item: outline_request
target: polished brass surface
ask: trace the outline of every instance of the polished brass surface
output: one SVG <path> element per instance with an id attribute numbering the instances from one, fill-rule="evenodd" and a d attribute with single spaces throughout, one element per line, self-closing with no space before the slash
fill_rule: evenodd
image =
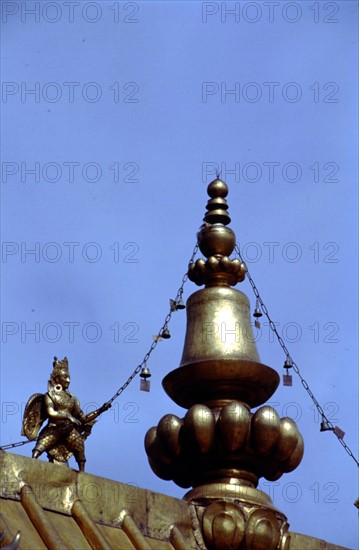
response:
<path id="1" fill-rule="evenodd" d="M 231 221 L 226 211 L 228 207 L 226 200 L 224 198 L 228 192 L 228 188 L 226 184 L 220 180 L 216 179 L 208 185 L 208 193 L 213 198 L 207 202 L 207 212 L 204 218 L 205 223 L 201 227 L 197 237 L 200 251 L 208 260 L 199 259 L 189 265 L 188 274 L 189 279 L 199 286 L 203 284 L 210 285 L 217 285 L 232 286 L 244 280 L 247 269 L 244 263 L 240 262 L 237 258 L 233 259 L 228 258 L 233 251 L 236 243 L 235 235 L 233 231 L 225 226 Z"/>
<path id="2" fill-rule="evenodd" d="M 25 510 L 34 526 L 49 550 L 67 550 L 67 548 L 59 534 L 51 523 L 38 501 L 32 488 L 28 485 L 23 485 L 20 491 L 20 496 L 21 502 Z"/>
<path id="3" fill-rule="evenodd" d="M 247 442 L 250 420 L 249 406 L 244 403 L 236 402 L 232 402 L 222 408 L 218 420 L 218 426 L 221 442 L 223 444 L 224 448 L 231 452 L 239 450 L 245 446 Z"/>
<path id="4" fill-rule="evenodd" d="M 280 547 L 283 548 L 283 540 L 282 525 L 277 516 L 272 511 L 257 509 L 252 512 L 249 517 L 246 528 L 246 544 L 247 548 L 264 548 L 267 550 L 276 550 L 281 541 Z M 286 524 L 286 531 L 290 527 Z"/>
<path id="5" fill-rule="evenodd" d="M 236 240 L 234 232 L 228 227 L 219 224 L 211 225 L 207 224 L 203 226 L 198 234 L 198 244 L 201 252 L 208 258 L 215 255 L 229 256 L 233 251 L 235 246 Z"/>
<path id="6" fill-rule="evenodd" d="M 271 480 L 278 479 L 283 473 L 294 470 L 300 463 L 304 450 L 303 440 L 294 421 L 286 417 L 281 419 L 272 407 L 264 406 L 258 409 L 254 415 L 250 415 L 248 405 L 240 402 L 231 402 L 220 407 L 212 408 L 205 405 L 193 405 L 182 420 L 172 415 L 166 415 L 157 426 L 150 429 L 146 435 L 145 446 L 152 468 L 159 477 L 167 480 L 171 479 L 182 487 L 208 486 L 211 482 L 223 485 L 257 487 L 258 478 L 263 476 Z"/>
<path id="7" fill-rule="evenodd" d="M 91 545 L 93 549 L 98 550 L 111 550 L 111 548 L 104 537 L 96 523 L 91 518 L 83 503 L 79 498 L 73 504 L 71 511 L 72 515 L 79 526 L 81 530 L 84 534 L 86 539 Z"/>
<path id="8" fill-rule="evenodd" d="M 240 508 L 226 501 L 216 502 L 207 507 L 203 516 L 203 531 L 204 539 L 208 548 L 212 550 L 232 548 L 239 548 L 244 538 L 245 532 L 245 518 L 243 513 Z"/>
<path id="9" fill-rule="evenodd" d="M 131 516 L 127 514 L 124 518 L 122 524 L 122 528 L 125 532 L 137 550 L 152 550 L 152 546 L 146 539 L 136 524 Z"/>
<path id="10" fill-rule="evenodd" d="M 81 409 L 78 399 L 68 391 L 70 377 L 67 357 L 60 361 L 55 356 L 53 364 L 53 368 L 48 385 L 48 390 L 46 394 L 35 394 L 30 397 L 25 409 L 22 428 L 22 434 L 30 440 L 36 439 L 36 444 L 33 450 L 33 458 L 38 459 L 44 451 L 51 462 L 66 464 L 69 458 L 74 455 L 81 471 L 83 471 L 86 460 L 84 449 L 84 441 L 90 434 L 96 418 L 111 405 L 105 404 L 97 410 L 85 415 Z M 48 423 L 38 435 L 39 430 L 46 419 L 48 419 Z"/>
<path id="11" fill-rule="evenodd" d="M 234 285 L 244 280 L 247 269 L 245 264 L 236 259 L 230 259 L 226 256 L 220 256 L 219 258 L 215 256 L 210 256 L 206 261 L 201 258 L 190 264 L 188 271 L 188 278 L 193 282 L 199 286 L 205 284 L 208 286 L 211 284 Z"/>
<path id="12" fill-rule="evenodd" d="M 46 548 L 38 533 L 44 529 L 43 516 L 50 532 L 57 531 L 65 543 L 66 548 L 90 548 L 89 544 L 73 518 L 71 511 L 76 500 L 81 498 L 92 521 L 96 523 L 111 548 L 136 549 L 122 528 L 124 519 L 128 514 L 154 550 L 196 550 L 205 548 L 203 528 L 203 521 L 223 521 L 222 510 L 211 509 L 209 514 L 204 517 L 205 512 L 212 502 L 225 501 L 234 503 L 244 515 L 248 527 L 251 510 L 261 509 L 274 512 L 284 526 L 286 517 L 274 508 L 268 496 L 255 488 L 228 484 L 211 484 L 193 489 L 186 500 L 181 500 L 77 471 L 40 460 L 36 461 L 23 456 L 0 452 L 0 531 L 6 528 L 8 535 L 7 540 L 11 541 L 19 530 L 22 535 L 19 550 L 30 550 Z M 321 540 L 290 532 L 290 547 L 280 547 L 280 550 L 315 550 L 319 548 L 326 550 L 348 550 Z M 20 501 L 20 492 L 24 484 L 32 489 L 40 509 L 38 530 L 31 522 Z M 283 542 L 289 538 L 283 531 Z"/>
<path id="13" fill-rule="evenodd" d="M 179 405 L 186 408 L 190 407 L 194 403 L 202 402 L 211 407 L 223 406 L 228 403 L 235 400 L 245 401 L 253 407 L 260 405 L 274 393 L 278 385 L 278 374 L 268 366 L 266 376 L 269 382 L 266 387 L 262 382 L 262 377 L 265 365 L 249 361 L 234 361 L 228 360 L 225 365 L 220 360 L 204 362 L 194 367 L 190 366 L 185 366 L 170 372 L 163 380 L 163 385 L 168 395 Z"/>
<path id="14" fill-rule="evenodd" d="M 175 456 L 179 455 L 181 450 L 180 435 L 180 431 L 184 421 L 175 415 L 169 414 L 163 417 L 160 421 L 158 426 L 159 428 L 158 433 L 160 446 L 164 449 L 164 451 L 169 453 L 170 455 Z"/>
<path id="15" fill-rule="evenodd" d="M 250 318 L 250 306 L 247 297 L 241 292 L 230 287 L 212 286 L 193 293 L 187 301 L 187 329 L 180 367 L 166 375 L 163 381 L 164 388 L 170 397 L 179 405 L 187 408 L 198 402 L 214 405 L 234 400 L 239 400 L 247 403 L 252 407 L 259 405 L 271 397 L 279 383 L 279 375 L 274 369 L 260 363 Z"/>
<path id="16" fill-rule="evenodd" d="M 269 496 L 265 493 L 253 487 L 234 483 L 223 482 L 215 485 L 213 484 L 204 484 L 191 490 L 184 495 L 184 499 L 189 502 L 198 502 L 205 498 L 214 499 L 212 500 L 225 499 L 232 500 L 234 499 L 242 504 L 270 509 L 279 512 L 278 508 L 275 508 Z"/>
<path id="17" fill-rule="evenodd" d="M 263 406 L 253 415 L 251 425 L 251 441 L 254 451 L 261 454 L 267 454 L 274 446 L 279 436 L 281 424 L 280 418 L 276 411 L 271 407 L 267 406 Z"/>
<path id="18" fill-rule="evenodd" d="M 246 500 L 230 499 L 223 495 L 218 495 L 216 499 L 210 499 L 191 500 L 197 518 L 205 548 L 212 550 L 265 550 L 269 547 L 273 550 L 288 550 L 288 524 L 284 515 L 267 503 L 259 505 L 249 504 Z"/>
<path id="19" fill-rule="evenodd" d="M 171 550 L 172 546 L 169 541 L 171 527 L 177 524 L 188 544 L 188 548 L 196 548 L 191 527 L 191 519 L 188 504 L 184 501 L 114 481 L 102 478 L 41 460 L 36 461 L 29 458 L 0 451 L 0 502 L 2 511 L 9 508 L 2 506 L 3 502 L 19 506 L 23 514 L 16 510 L 9 512 L 9 535 L 15 537 L 17 530 L 26 533 L 28 545 L 20 548 L 24 550 L 33 550 L 43 547 L 37 544 L 38 536 L 20 502 L 20 492 L 23 485 L 31 487 L 38 503 L 53 528 L 57 530 L 64 540 L 67 533 L 73 533 L 74 541 L 82 536 L 83 544 L 78 544 L 78 548 L 87 548 L 86 539 L 72 516 L 73 506 L 76 500 L 81 499 L 91 519 L 100 528 L 106 539 L 119 541 L 112 548 L 133 548 L 127 534 L 123 528 L 123 518 L 129 514 L 144 537 L 154 549 L 161 548 Z M 66 533 L 61 532 L 59 518 L 66 518 Z M 104 525 L 114 534 L 110 538 L 103 530 Z M 128 542 L 120 545 L 121 540 Z M 154 539 L 153 545 L 150 539 Z"/>
<path id="20" fill-rule="evenodd" d="M 214 224 L 219 223 L 225 225 L 227 225 L 231 220 L 227 212 L 228 206 L 227 202 L 225 198 L 228 193 L 228 187 L 223 181 L 217 178 L 208 185 L 207 192 L 210 198 L 207 203 L 207 211 L 204 217 L 204 221 L 210 224 Z"/>
<path id="21" fill-rule="evenodd" d="M 212 359 L 233 360 L 242 359 L 259 362 L 259 357 L 255 342 L 250 316 L 250 306 L 248 298 L 240 291 L 227 287 L 214 286 L 200 290 L 191 295 L 186 304 L 187 318 L 187 330 L 181 362 L 181 366 Z"/>
<path id="22" fill-rule="evenodd" d="M 36 550 L 46 550 L 46 546 L 27 514 L 20 502 L 7 499 L 0 499 L 0 506 L 1 510 L 0 515 L 0 529 L 6 529 L 6 534 L 5 545 L 13 540 L 17 532 L 21 531 L 21 545 L 18 550 L 24 550 L 36 548 Z M 4 540 L 0 545 L 1 549 L 4 545 Z M 31 545 L 27 543 L 31 540 Z"/>
<path id="23" fill-rule="evenodd" d="M 170 541 L 173 546 L 176 550 L 188 550 L 195 547 L 189 547 L 188 542 L 184 537 L 181 532 L 179 528 L 174 525 L 171 530 L 170 537 Z"/>

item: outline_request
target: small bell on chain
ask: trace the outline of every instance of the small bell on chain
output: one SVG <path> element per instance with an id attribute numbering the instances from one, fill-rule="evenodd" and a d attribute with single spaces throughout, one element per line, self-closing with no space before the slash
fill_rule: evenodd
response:
<path id="1" fill-rule="evenodd" d="M 140 375 L 141 380 L 140 383 L 140 390 L 149 392 L 150 390 L 150 381 L 147 379 L 151 377 L 151 373 L 146 364 L 142 367 L 142 369 Z"/>
<path id="2" fill-rule="evenodd" d="M 169 339 L 171 336 L 169 331 L 168 328 L 163 328 L 165 329 L 161 332 L 160 337 L 164 339 Z"/>
<path id="3" fill-rule="evenodd" d="M 182 299 L 180 299 L 176 302 L 175 300 L 171 299 L 170 300 L 170 308 L 171 312 L 173 312 L 179 310 L 185 309 L 185 305 Z"/>
<path id="4" fill-rule="evenodd" d="M 292 386 L 292 377 L 289 373 L 289 369 L 293 367 L 291 359 L 287 355 L 283 368 L 287 369 L 286 370 L 286 374 L 283 374 L 283 385 L 286 386 Z"/>
<path id="5" fill-rule="evenodd" d="M 323 415 L 322 416 L 322 420 L 320 424 L 320 431 L 322 432 L 329 431 L 333 431 L 338 438 L 338 439 L 343 440 L 345 433 L 340 427 L 331 425 L 327 418 Z"/>
<path id="6" fill-rule="evenodd" d="M 256 319 L 255 320 L 255 327 L 259 329 L 260 329 L 261 326 L 259 321 L 258 319 L 263 315 L 259 307 L 259 301 L 257 297 L 256 304 L 256 306 L 253 315 Z"/>
<path id="7" fill-rule="evenodd" d="M 320 431 L 322 432 L 326 431 L 330 431 L 334 429 L 330 426 L 330 425 L 327 419 L 326 420 L 324 416 L 322 416 L 322 420 L 320 424 Z"/>

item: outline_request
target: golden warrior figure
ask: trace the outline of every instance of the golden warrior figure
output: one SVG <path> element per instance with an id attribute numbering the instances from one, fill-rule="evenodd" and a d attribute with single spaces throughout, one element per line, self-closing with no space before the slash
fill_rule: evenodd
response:
<path id="1" fill-rule="evenodd" d="M 90 434 L 96 418 L 103 412 L 112 406 L 107 402 L 102 407 L 86 415 L 81 410 L 79 400 L 67 390 L 70 383 L 70 376 L 68 368 L 68 360 L 66 356 L 61 362 L 54 356 L 53 368 L 48 385 L 48 390 L 46 394 L 35 394 L 31 396 L 27 403 L 24 414 L 22 432 L 29 440 L 37 440 L 31 456 L 36 459 L 46 450 L 49 461 L 66 465 L 69 458 L 74 455 L 80 471 L 84 471 L 85 460 L 84 441 Z M 38 435 L 40 428 L 47 418 L 48 422 Z"/>

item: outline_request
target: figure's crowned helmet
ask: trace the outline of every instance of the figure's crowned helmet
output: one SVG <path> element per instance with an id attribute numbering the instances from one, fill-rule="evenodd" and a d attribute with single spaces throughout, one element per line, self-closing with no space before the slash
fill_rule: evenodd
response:
<path id="1" fill-rule="evenodd" d="M 68 360 L 65 356 L 63 360 L 59 360 L 55 355 L 53 363 L 53 370 L 50 376 L 50 380 L 51 384 L 54 384 L 56 379 L 59 374 L 65 372 L 69 375 Z"/>

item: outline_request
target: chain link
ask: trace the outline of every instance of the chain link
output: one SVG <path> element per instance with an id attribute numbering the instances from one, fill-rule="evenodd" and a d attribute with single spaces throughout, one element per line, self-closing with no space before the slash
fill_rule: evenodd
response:
<path id="1" fill-rule="evenodd" d="M 300 379 L 302 385 L 307 392 L 323 420 L 328 424 L 329 428 L 336 436 L 339 441 L 346 451 L 353 459 L 359 468 L 359 462 L 354 455 L 348 446 L 336 432 L 334 426 L 326 416 L 323 409 L 318 402 L 311 390 L 308 383 L 301 375 L 299 367 L 293 360 L 282 338 L 278 332 L 275 324 L 270 317 L 268 310 L 264 303 L 254 282 L 247 268 L 246 275 L 251 285 L 256 298 L 260 305 L 263 312 L 267 318 L 271 329 L 276 336 L 278 341 L 286 356 L 286 359 L 290 362 L 293 369 Z M 241 262 L 245 263 L 241 254 L 239 245 L 237 243 L 235 249 Z"/>
<path id="2" fill-rule="evenodd" d="M 34 440 L 26 440 L 14 443 L 7 444 L 2 446 L 0 446 L 0 450 L 5 450 L 13 448 L 22 446 L 26 444 L 32 443 L 38 441 L 39 437 Z M 68 430 L 71 425 L 71 423 L 58 429 L 53 433 L 57 434 L 62 432 Z"/>
<path id="3" fill-rule="evenodd" d="M 33 442 L 30 440 L 24 440 L 26 441 L 22 441 L 5 445 L 0 447 L 0 450 L 5 450 L 21 446 Z"/>

